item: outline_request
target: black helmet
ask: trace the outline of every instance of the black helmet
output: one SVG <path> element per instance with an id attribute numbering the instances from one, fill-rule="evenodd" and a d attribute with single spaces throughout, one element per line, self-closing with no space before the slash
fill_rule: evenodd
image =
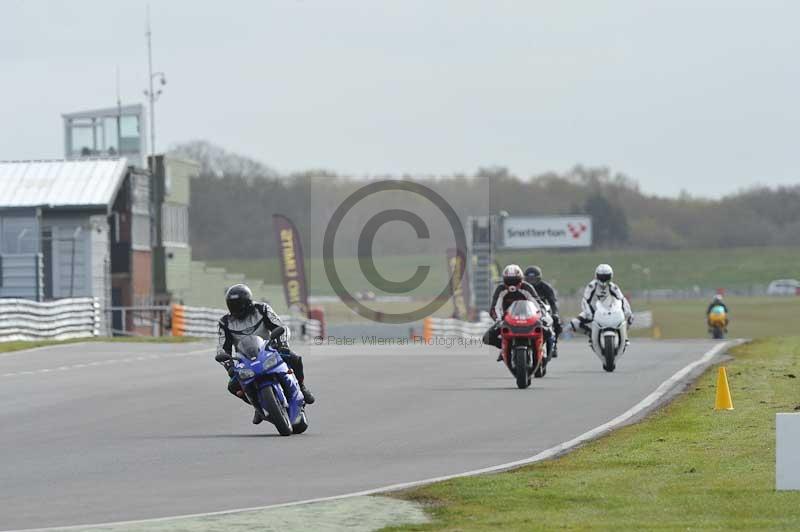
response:
<path id="1" fill-rule="evenodd" d="M 533 266 L 529 266 L 525 271 L 525 280 L 531 284 L 535 284 L 539 283 L 542 279 L 542 271 L 540 267 L 535 265 Z"/>
<path id="2" fill-rule="evenodd" d="M 503 278 L 503 283 L 508 287 L 514 286 L 519 287 L 523 280 L 523 274 L 522 270 L 518 265 L 514 264 L 510 264 L 505 267 L 502 274 Z"/>
<path id="3" fill-rule="evenodd" d="M 248 286 L 244 284 L 237 284 L 230 287 L 227 291 L 225 297 L 227 307 L 231 315 L 235 318 L 240 319 L 246 316 L 249 312 L 253 304 L 252 292 Z"/>

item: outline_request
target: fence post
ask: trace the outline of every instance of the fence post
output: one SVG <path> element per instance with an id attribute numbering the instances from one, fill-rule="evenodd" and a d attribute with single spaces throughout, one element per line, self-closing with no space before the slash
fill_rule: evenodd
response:
<path id="1" fill-rule="evenodd" d="M 101 320 L 101 312 L 100 305 L 98 297 L 92 298 L 93 318 L 93 336 L 100 336 Z"/>
<path id="2" fill-rule="evenodd" d="M 427 316 L 423 321 L 423 325 L 422 338 L 426 343 L 431 341 L 433 334 L 433 318 Z"/>
<path id="3" fill-rule="evenodd" d="M 184 305 L 174 304 L 172 306 L 172 336 L 185 336 L 185 316 Z"/>

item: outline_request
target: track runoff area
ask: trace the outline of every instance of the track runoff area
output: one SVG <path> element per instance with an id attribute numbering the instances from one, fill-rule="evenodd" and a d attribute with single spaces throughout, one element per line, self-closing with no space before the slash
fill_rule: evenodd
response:
<path id="1" fill-rule="evenodd" d="M 662 341 L 635 340 L 613 373 L 607 373 L 583 340 L 561 342 L 560 355 L 528 390 L 519 390 L 507 369 L 495 360 L 496 350 L 472 343 L 372 345 L 356 340 L 350 345 L 309 345 L 300 347 L 318 402 L 308 408 L 310 427 L 305 434 L 281 438 L 270 424 L 251 425 L 251 408 L 227 394 L 225 374 L 213 360 L 214 348 L 209 344 L 72 344 L 0 355 L 0 421 L 4 430 L 0 443 L 0 530 L 86 525 L 228 511 L 377 492 L 455 476 L 499 470 L 550 457 L 641 416 L 674 393 L 725 349 L 726 343 L 702 340 Z"/>

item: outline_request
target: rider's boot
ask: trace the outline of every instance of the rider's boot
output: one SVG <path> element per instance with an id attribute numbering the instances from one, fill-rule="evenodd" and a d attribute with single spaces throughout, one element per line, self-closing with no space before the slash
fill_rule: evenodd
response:
<path id="1" fill-rule="evenodd" d="M 503 361 L 502 351 L 501 350 L 498 354 L 496 361 L 499 362 Z"/>
<path id="2" fill-rule="evenodd" d="M 260 408 L 259 407 L 255 407 L 254 412 L 254 416 L 252 422 L 255 425 L 260 424 L 263 420 L 264 422 L 264 417 Z"/>
<path id="3" fill-rule="evenodd" d="M 299 385 L 301 393 L 303 394 L 305 403 L 308 404 L 313 404 L 315 401 L 315 397 L 305 385 L 304 383 L 300 383 Z"/>

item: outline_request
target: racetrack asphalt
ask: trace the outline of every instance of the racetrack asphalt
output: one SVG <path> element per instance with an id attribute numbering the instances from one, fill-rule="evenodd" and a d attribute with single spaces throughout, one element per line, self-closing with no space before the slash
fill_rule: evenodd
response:
<path id="1" fill-rule="evenodd" d="M 601 425 L 635 405 L 678 370 L 698 359 L 716 344 L 711 341 L 635 341 L 610 375 L 582 341 L 564 342 L 546 377 L 534 380 L 530 389 L 518 390 L 510 373 L 495 360 L 496 350 L 473 346 L 365 345 L 359 340 L 352 346 L 296 346 L 305 359 L 307 381 L 319 400 L 308 408 L 310 428 L 306 434 L 281 438 L 269 423 L 251 426 L 252 408 L 227 393 L 225 372 L 214 361 L 211 344 L 153 344 L 97 343 L 75 344 L 0 355 L 0 530 L 99 523 L 179 515 L 267 505 L 335 495 L 463 472 L 526 458 Z"/>

